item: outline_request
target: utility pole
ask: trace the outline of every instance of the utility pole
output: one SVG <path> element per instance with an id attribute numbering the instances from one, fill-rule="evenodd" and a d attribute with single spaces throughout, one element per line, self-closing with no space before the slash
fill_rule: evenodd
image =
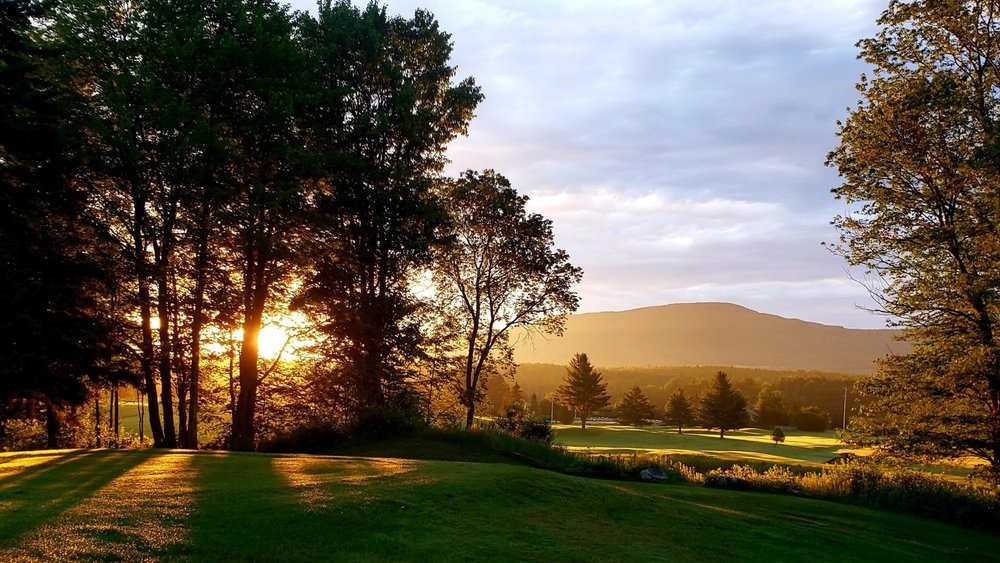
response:
<path id="1" fill-rule="evenodd" d="M 847 401 L 847 395 L 848 389 L 846 386 L 844 389 L 843 411 L 842 422 L 842 430 L 846 432 L 846 423 Z"/>

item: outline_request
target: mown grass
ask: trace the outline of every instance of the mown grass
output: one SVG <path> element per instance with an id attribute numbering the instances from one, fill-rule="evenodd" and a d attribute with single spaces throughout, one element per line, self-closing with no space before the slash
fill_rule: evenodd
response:
<path id="1" fill-rule="evenodd" d="M 751 428 L 726 432 L 725 439 L 720 439 L 718 432 L 704 429 L 685 429 L 683 434 L 678 434 L 675 427 L 652 426 L 640 428 L 608 424 L 595 424 L 583 431 L 579 426 L 555 425 L 556 442 L 572 451 L 587 451 L 599 454 L 695 455 L 711 457 L 724 462 L 760 462 L 805 465 L 821 465 L 846 450 L 833 432 L 814 433 L 792 430 L 786 431 L 785 442 L 776 446 L 770 438 L 771 431 Z"/>
<path id="2" fill-rule="evenodd" d="M 459 561 L 477 560 L 618 561 L 780 561 L 998 560 L 996 536 L 910 516 L 808 499 L 680 485 L 659 485 L 580 478 L 518 465 L 358 457 L 147 451 L 86 451 L 0 455 L 0 559 L 161 560 L 228 561 L 232 560 Z"/>

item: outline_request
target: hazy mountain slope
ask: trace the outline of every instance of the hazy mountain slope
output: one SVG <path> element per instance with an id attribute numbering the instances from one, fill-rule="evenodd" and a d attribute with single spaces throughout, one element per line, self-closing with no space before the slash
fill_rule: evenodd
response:
<path id="1" fill-rule="evenodd" d="M 843 373 L 869 373 L 873 360 L 886 354 L 909 352 L 909 345 L 892 340 L 897 331 L 848 329 L 760 313 L 738 305 L 723 303 L 690 303 L 650 307 L 626 311 L 582 314 L 569 317 L 563 338 L 535 339 L 519 344 L 515 353 L 517 362 L 531 362 L 565 364 L 574 353 L 585 351 L 598 366 L 696 365 L 705 364 L 762 367 L 779 369 L 816 370 Z"/>

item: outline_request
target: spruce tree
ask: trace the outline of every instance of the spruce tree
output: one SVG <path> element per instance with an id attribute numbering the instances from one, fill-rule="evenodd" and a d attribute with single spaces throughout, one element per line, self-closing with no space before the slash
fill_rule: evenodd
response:
<path id="1" fill-rule="evenodd" d="M 649 419 L 652 419 L 655 415 L 655 409 L 648 399 L 638 386 L 634 386 L 624 397 L 620 403 L 616 407 L 618 423 L 626 425 L 641 426 L 648 424 Z"/>
<path id="2" fill-rule="evenodd" d="M 700 417 L 707 428 L 718 428 L 720 432 L 720 438 L 724 438 L 725 431 L 740 428 L 746 425 L 749 419 L 746 409 L 747 403 L 744 397 L 736 390 L 732 386 L 726 373 L 719 371 L 716 376 L 711 388 L 702 401 L 700 411 Z"/>
<path id="3" fill-rule="evenodd" d="M 565 383 L 558 388 L 556 394 L 557 401 L 577 412 L 580 417 L 583 429 L 586 429 L 586 422 L 593 412 L 608 405 L 611 397 L 607 394 L 607 384 L 602 381 L 602 374 L 595 370 L 585 353 L 578 353 L 570 361 L 567 370 Z"/>
<path id="4" fill-rule="evenodd" d="M 678 430 L 678 434 L 682 434 L 682 426 L 691 424 L 695 419 L 695 415 L 693 407 L 685 395 L 682 389 L 676 389 L 670 398 L 664 416 L 664 423 L 677 426 Z"/>

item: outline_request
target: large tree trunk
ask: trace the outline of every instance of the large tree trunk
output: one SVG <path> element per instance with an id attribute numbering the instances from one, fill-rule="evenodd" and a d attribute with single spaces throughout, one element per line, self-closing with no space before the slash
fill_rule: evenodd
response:
<path id="1" fill-rule="evenodd" d="M 255 431 L 254 422 L 258 381 L 258 340 L 261 324 L 261 315 L 251 314 L 245 321 L 243 325 L 243 337 L 239 360 L 239 382 L 240 386 L 236 409 L 236 416 L 234 421 L 232 447 L 237 450 L 253 451 L 255 444 Z"/>
<path id="2" fill-rule="evenodd" d="M 160 343 L 159 358 L 160 390 L 161 403 L 163 411 L 163 447 L 174 448 L 178 445 L 174 420 L 171 357 L 170 315 L 168 277 L 168 259 L 165 255 L 160 261 L 157 279 L 158 289 L 157 309 L 160 321 L 158 330 Z M 170 250 L 165 246 L 162 251 L 166 256 Z"/>
<path id="3" fill-rule="evenodd" d="M 139 280 L 139 293 L 142 339 L 140 361 L 148 407 L 149 425 L 155 447 L 164 447 L 164 435 L 159 416 L 159 404 L 157 400 L 157 388 L 153 373 L 153 339 L 151 321 L 151 299 L 148 284 L 143 278 Z"/>
<path id="4" fill-rule="evenodd" d="M 58 439 L 62 424 L 62 415 L 56 404 L 49 400 L 46 400 L 46 420 L 47 448 L 54 449 L 58 447 Z"/>
<path id="5" fill-rule="evenodd" d="M 145 202 L 138 189 L 133 182 L 132 196 L 133 206 L 133 263 L 137 280 L 141 328 L 141 345 L 140 364 L 148 403 L 149 423 L 155 447 L 163 447 L 164 441 L 163 429 L 160 423 L 156 384 L 153 375 L 153 361 L 154 351 L 151 318 L 152 314 L 151 298 L 147 271 L 146 246 L 144 242 L 143 231 L 146 223 Z"/>
<path id="6" fill-rule="evenodd" d="M 189 383 L 190 396 L 187 417 L 187 430 L 182 439 L 184 446 L 191 449 L 198 449 L 198 423 L 200 384 L 201 333 L 203 322 L 204 295 L 206 290 L 208 258 L 208 204 L 203 199 L 195 272 L 196 280 L 195 284 L 190 356 Z M 182 410 L 181 417 L 185 416 Z"/>

